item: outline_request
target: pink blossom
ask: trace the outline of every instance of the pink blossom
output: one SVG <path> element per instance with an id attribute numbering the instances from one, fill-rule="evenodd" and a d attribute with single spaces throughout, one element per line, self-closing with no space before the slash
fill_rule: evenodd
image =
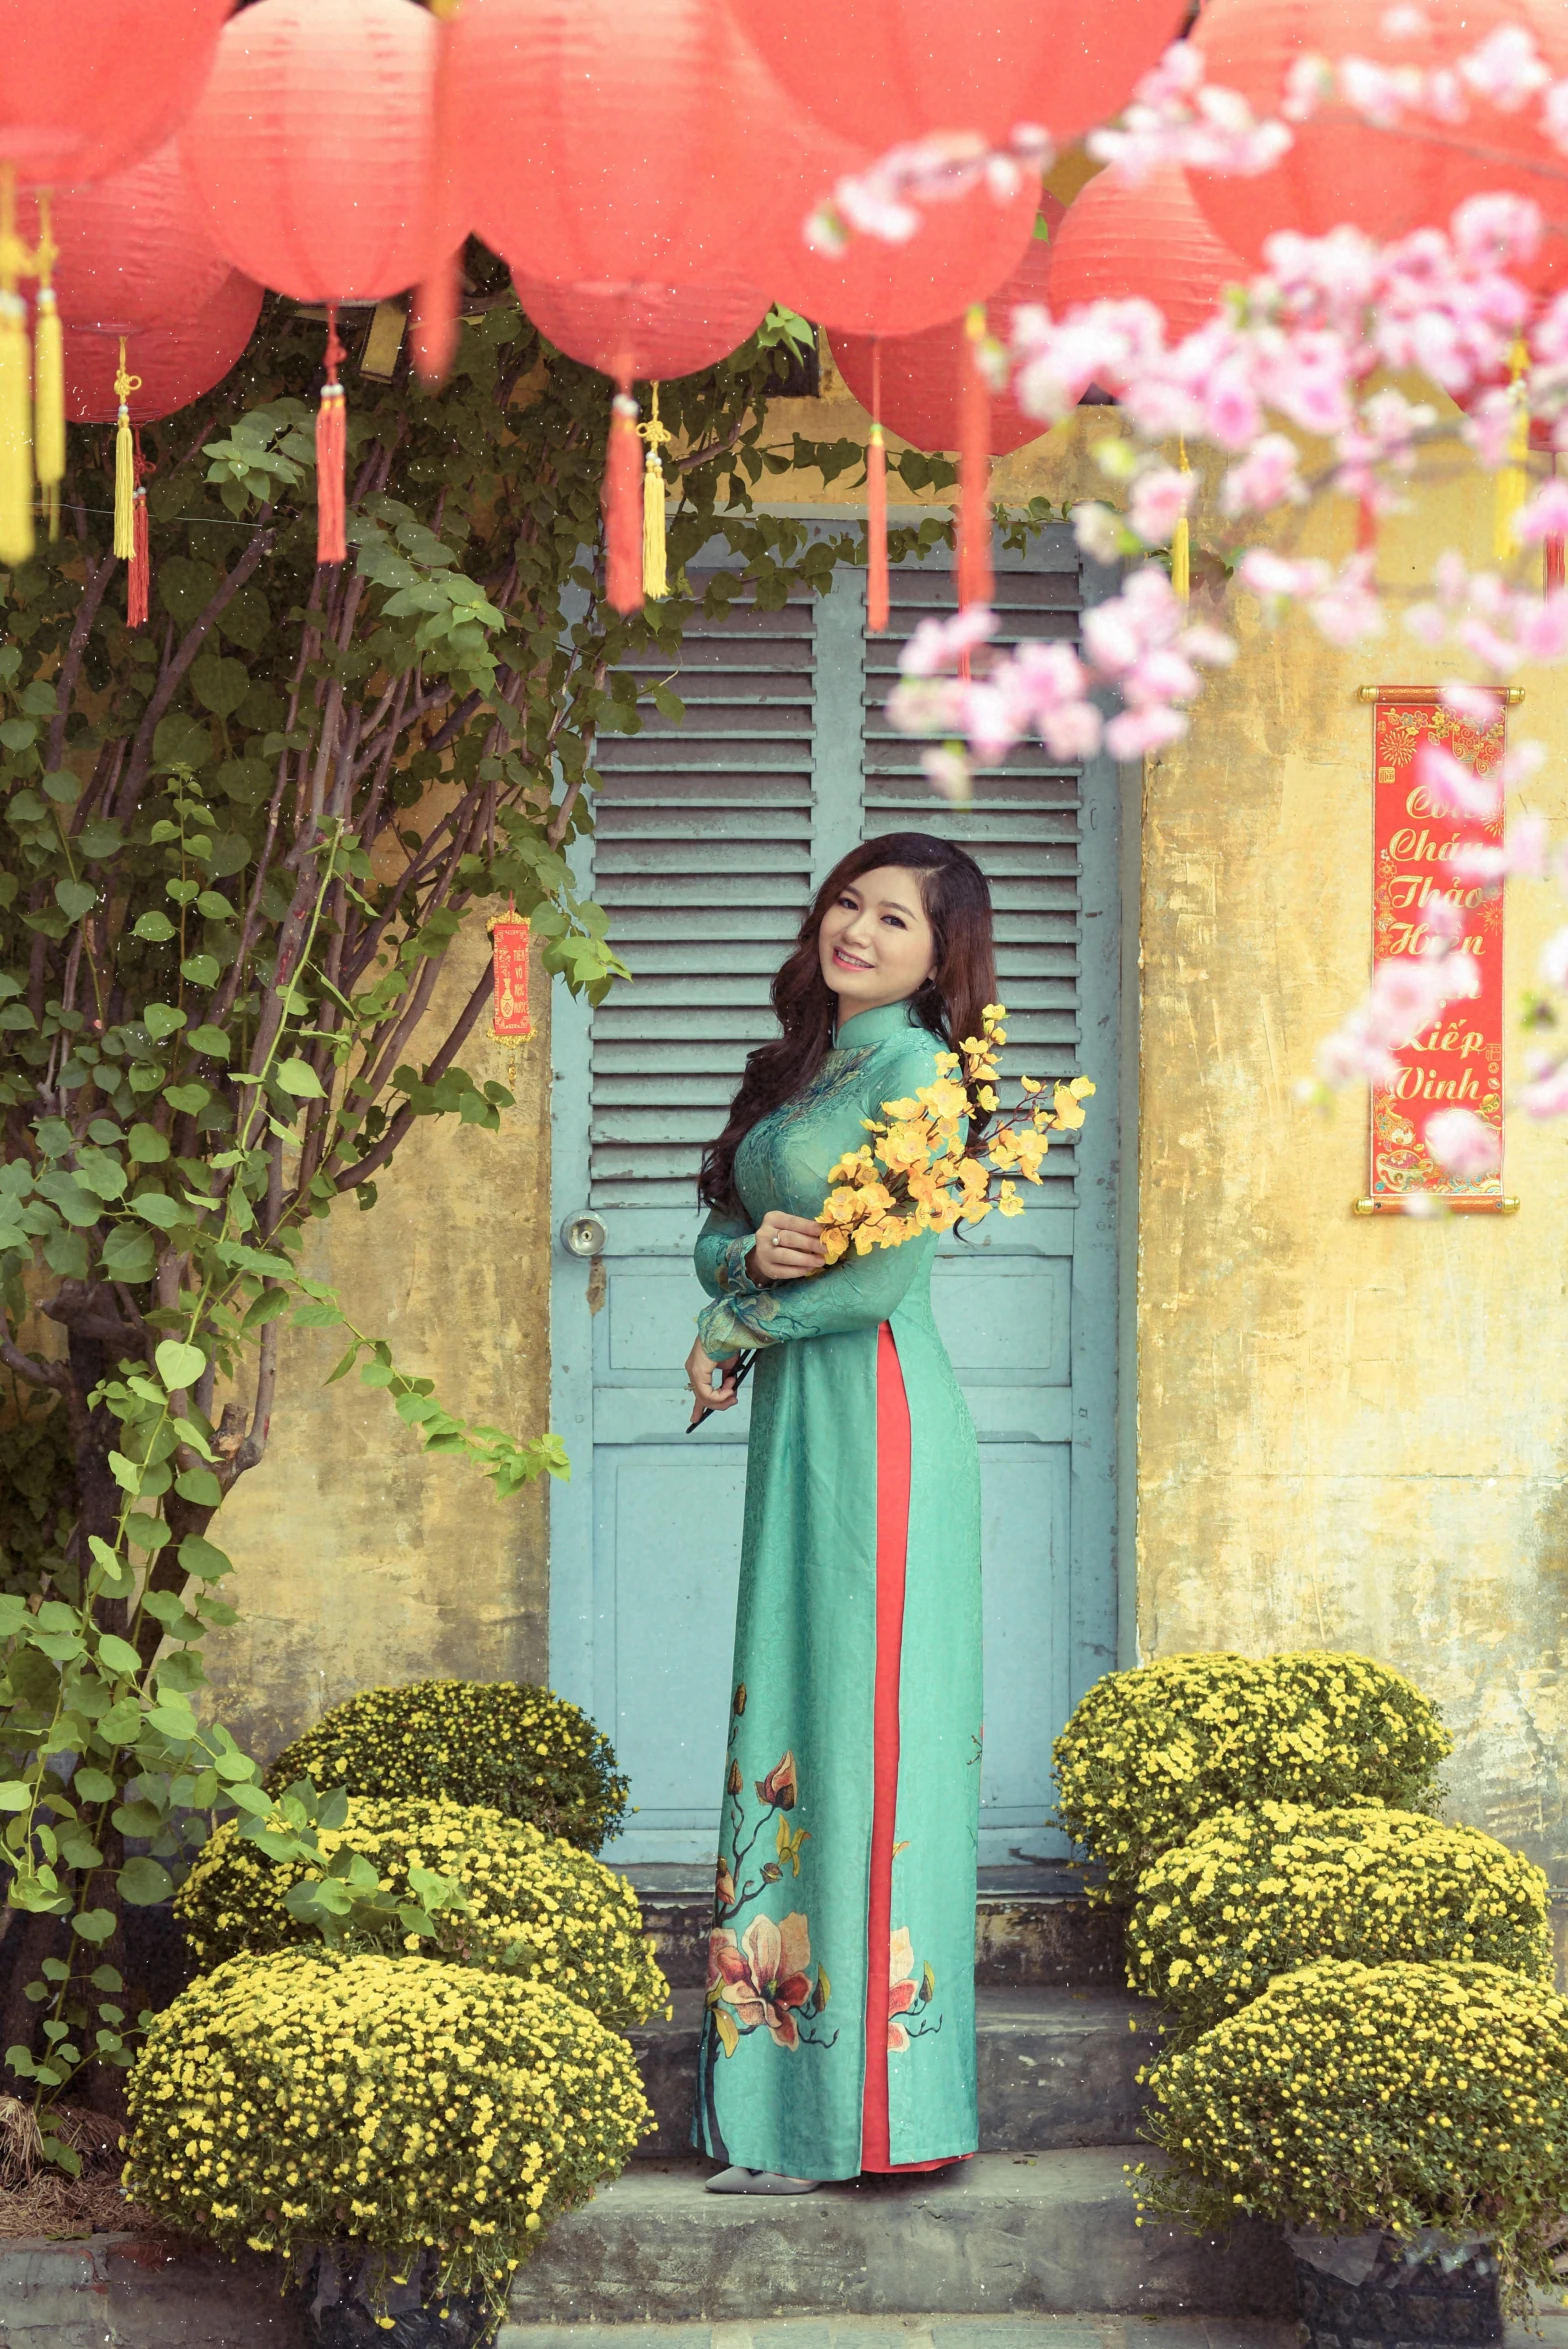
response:
<path id="1" fill-rule="evenodd" d="M 1115 510 L 1100 501 L 1086 501 L 1073 507 L 1071 517 L 1075 540 L 1080 549 L 1094 562 L 1108 566 L 1117 561 L 1123 549 L 1122 524 Z"/>
<path id="2" fill-rule="evenodd" d="M 1515 525 L 1516 534 L 1522 543 L 1531 544 L 1550 538 L 1568 538 L 1568 481 L 1554 478 L 1543 485 L 1517 515 Z"/>
<path id="3" fill-rule="evenodd" d="M 1529 31 L 1517 25 L 1498 26 L 1479 46 L 1457 61 L 1457 72 L 1469 88 L 1504 112 L 1516 112 L 1550 83 L 1551 78 Z"/>
<path id="4" fill-rule="evenodd" d="M 929 677 L 955 665 L 959 658 L 987 641 L 997 630 L 996 614 L 987 606 L 977 604 L 941 619 L 923 618 L 906 645 L 899 666 L 905 677 Z"/>
<path id="5" fill-rule="evenodd" d="M 1130 527 L 1149 546 L 1165 546 L 1170 540 L 1177 523 L 1187 515 L 1200 484 L 1197 474 L 1167 466 L 1155 466 L 1140 473 L 1133 481 L 1129 512 Z"/>
<path id="6" fill-rule="evenodd" d="M 1485 822 L 1495 819 L 1501 804 L 1501 795 L 1495 775 L 1478 776 L 1440 745 L 1427 740 L 1418 748 L 1415 764 L 1417 782 L 1445 812 Z"/>
<path id="7" fill-rule="evenodd" d="M 1560 993 L 1568 990 L 1568 930 L 1559 930 L 1550 937 L 1542 948 L 1539 960 L 1541 975 L 1548 985 Z"/>
<path id="8" fill-rule="evenodd" d="M 1221 486 L 1221 508 L 1229 518 L 1250 511 L 1266 511 L 1285 503 L 1305 503 L 1308 494 L 1299 474 L 1299 454 L 1294 443 L 1281 433 L 1268 433 L 1256 442 L 1242 461 L 1229 469 Z"/>
<path id="9" fill-rule="evenodd" d="M 1545 878 L 1549 829 L 1543 816 L 1528 815 L 1515 818 L 1509 825 L 1503 845 L 1482 842 L 1458 844 L 1449 863 L 1455 881 L 1470 883 L 1492 883 L 1512 877 Z"/>
<path id="10" fill-rule="evenodd" d="M 1445 682 L 1440 690 L 1440 699 L 1449 711 L 1477 725 L 1490 726 L 1504 706 L 1495 691 L 1453 678 Z"/>
<path id="11" fill-rule="evenodd" d="M 1427 1152 L 1434 1162 L 1460 1181 L 1471 1181 L 1497 1173 L 1502 1163 L 1499 1133 L 1471 1110 L 1461 1107 L 1450 1107 L 1435 1112 L 1426 1121 L 1422 1136 Z"/>
<path id="12" fill-rule="evenodd" d="M 923 754 L 922 764 L 928 783 L 942 797 L 955 804 L 964 804 L 970 798 L 972 778 L 969 761 L 961 751 L 944 746 L 929 749 Z"/>
<path id="13" fill-rule="evenodd" d="M 1520 1106 L 1533 1118 L 1542 1119 L 1568 1114 L 1568 1060 L 1555 1064 L 1547 1062 L 1540 1066 L 1530 1082 L 1523 1087 L 1519 1095 Z"/>

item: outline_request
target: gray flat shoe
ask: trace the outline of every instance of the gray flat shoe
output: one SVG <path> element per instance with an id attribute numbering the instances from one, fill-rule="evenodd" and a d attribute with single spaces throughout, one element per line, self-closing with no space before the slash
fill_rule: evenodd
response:
<path id="1" fill-rule="evenodd" d="M 797 2178 L 774 2172 L 753 2170 L 736 2166 L 720 2171 L 705 2181 L 705 2191 L 718 2193 L 758 2195 L 796 2195 L 818 2190 L 822 2181 Z"/>

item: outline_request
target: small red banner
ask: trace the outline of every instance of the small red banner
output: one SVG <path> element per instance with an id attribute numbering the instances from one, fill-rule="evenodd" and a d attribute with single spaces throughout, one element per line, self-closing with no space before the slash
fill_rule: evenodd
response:
<path id="1" fill-rule="evenodd" d="M 1455 880 L 1449 863 L 1461 844 L 1502 844 L 1502 814 L 1489 819 L 1455 814 L 1417 780 L 1417 756 L 1424 742 L 1436 743 L 1479 776 L 1488 773 L 1504 754 L 1506 716 L 1502 709 L 1490 724 L 1476 725 L 1449 712 L 1434 693 L 1380 688 L 1374 710 L 1374 960 L 1421 954 L 1432 934 L 1422 909 L 1440 895 L 1459 907 L 1465 918 L 1459 949 L 1475 958 L 1480 993 L 1451 1000 L 1433 1023 L 1395 1055 L 1401 1065 L 1398 1080 L 1371 1088 L 1370 1196 L 1362 1210 L 1397 1209 L 1418 1195 L 1457 1209 L 1499 1209 L 1504 1204 L 1500 1171 L 1461 1180 L 1431 1158 L 1423 1139 L 1427 1120 L 1437 1109 L 1467 1108 L 1496 1132 L 1501 1151 L 1503 1120 L 1503 899 L 1501 890 Z"/>
<path id="2" fill-rule="evenodd" d="M 493 1009 L 492 1036 L 498 1041 L 515 1041 L 532 1037 L 532 1026 L 529 1005 L 529 923 L 524 919 L 511 913 L 493 918 L 488 925 L 493 945 Z"/>

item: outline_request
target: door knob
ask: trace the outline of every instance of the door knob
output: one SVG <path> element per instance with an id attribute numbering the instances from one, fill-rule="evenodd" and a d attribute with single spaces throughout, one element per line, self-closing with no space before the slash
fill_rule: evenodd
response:
<path id="1" fill-rule="evenodd" d="M 598 1258 L 607 1246 L 607 1229 L 602 1219 L 592 1211 L 584 1210 L 568 1216 L 560 1228 L 560 1243 L 568 1253 L 581 1258 Z"/>

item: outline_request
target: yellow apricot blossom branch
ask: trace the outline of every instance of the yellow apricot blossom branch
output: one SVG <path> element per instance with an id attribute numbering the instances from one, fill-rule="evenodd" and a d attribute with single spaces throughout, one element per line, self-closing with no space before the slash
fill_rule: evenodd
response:
<path id="1" fill-rule="evenodd" d="M 840 1159 L 828 1176 L 832 1187 L 818 1215 L 828 1266 L 849 1253 L 896 1246 L 918 1234 L 977 1224 L 994 1209 L 1007 1216 L 1022 1213 L 1025 1206 L 1015 1176 L 1038 1186 L 1051 1132 L 1073 1131 L 1085 1123 L 1084 1099 L 1097 1090 L 1091 1080 L 1081 1075 L 1051 1088 L 1026 1075 L 1020 1081 L 1025 1098 L 1000 1128 L 971 1149 L 967 1135 L 999 1111 L 1000 1055 L 1006 1043 L 1004 1005 L 984 1006 L 981 1037 L 962 1039 L 959 1053 L 939 1055 L 937 1079 L 907 1098 L 882 1103 L 884 1118 L 863 1120 L 870 1140 Z"/>

